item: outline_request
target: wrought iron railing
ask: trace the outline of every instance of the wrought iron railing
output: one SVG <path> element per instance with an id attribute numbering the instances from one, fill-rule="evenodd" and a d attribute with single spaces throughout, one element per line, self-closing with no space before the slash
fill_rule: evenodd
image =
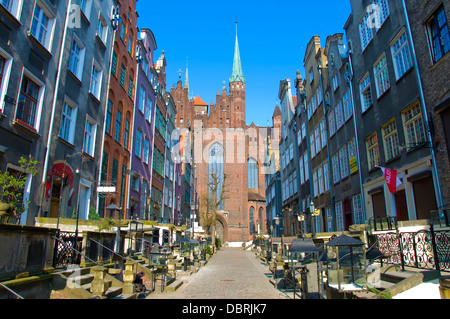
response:
<path id="1" fill-rule="evenodd" d="M 58 231 L 54 238 L 56 239 L 55 243 L 53 265 L 56 268 L 65 268 L 71 264 L 80 264 L 81 260 L 81 256 L 80 253 L 73 253 L 78 251 L 78 239 L 76 233 L 68 232 L 64 232 Z"/>
<path id="2" fill-rule="evenodd" d="M 422 269 L 433 269 L 445 271 L 450 271 L 450 230 L 435 230 L 432 224 L 429 229 L 421 230 L 417 232 L 388 232 L 373 235 L 378 242 L 378 249 L 386 256 L 385 261 L 389 264 L 401 265 L 403 270 L 405 266 Z"/>

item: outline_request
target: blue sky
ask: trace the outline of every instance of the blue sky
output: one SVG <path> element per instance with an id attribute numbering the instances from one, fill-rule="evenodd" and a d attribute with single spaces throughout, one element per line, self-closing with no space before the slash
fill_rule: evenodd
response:
<path id="1" fill-rule="evenodd" d="M 216 93 L 222 90 L 222 82 L 226 81 L 227 90 L 232 69 L 235 39 L 235 22 L 237 16 L 239 44 L 243 71 L 246 80 L 246 115 L 247 125 L 253 122 L 257 125 L 264 126 L 271 122 L 273 111 L 278 100 L 279 82 L 287 78 L 294 80 L 298 69 L 304 77 L 303 60 L 306 46 L 313 35 L 320 35 L 323 47 L 327 36 L 343 31 L 343 27 L 350 13 L 350 0 L 331 0 L 311 1 L 301 0 L 285 2 L 244 0 L 214 1 L 182 1 L 176 0 L 159 2 L 146 0 L 137 1 L 138 23 L 139 28 L 150 28 L 154 33 L 158 48 L 154 55 L 157 59 L 164 49 L 167 62 L 166 74 L 168 91 L 178 80 L 178 69 L 183 70 L 182 79 L 184 83 L 187 56 L 189 56 L 189 72 L 190 92 L 194 97 L 198 95 L 207 103 L 216 102 Z"/>

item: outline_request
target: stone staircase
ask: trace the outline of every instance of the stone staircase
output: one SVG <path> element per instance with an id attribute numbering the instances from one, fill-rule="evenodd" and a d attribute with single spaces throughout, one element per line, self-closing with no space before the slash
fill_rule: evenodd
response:
<path id="1" fill-rule="evenodd" d="M 137 299 L 138 295 L 137 293 L 128 293 L 124 291 L 124 283 L 117 279 L 112 275 L 108 274 L 108 269 L 104 267 L 91 267 L 87 268 L 70 269 L 59 273 L 60 280 L 66 280 L 65 287 L 61 290 L 55 290 L 52 294 L 51 299 Z"/>

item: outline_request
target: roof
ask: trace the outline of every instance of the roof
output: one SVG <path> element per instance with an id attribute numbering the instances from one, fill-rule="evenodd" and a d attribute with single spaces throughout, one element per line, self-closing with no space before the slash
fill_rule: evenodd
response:
<path id="1" fill-rule="evenodd" d="M 251 201 L 261 201 L 265 202 L 266 200 L 264 196 L 260 195 L 260 194 L 255 192 L 249 191 L 248 194 L 248 200 Z"/>
<path id="2" fill-rule="evenodd" d="M 200 97 L 201 96 L 197 96 L 194 101 L 194 106 L 208 106 L 208 104 L 203 101 Z"/>
<path id="3" fill-rule="evenodd" d="M 332 240 L 325 244 L 325 246 L 360 246 L 364 245 L 364 242 L 361 241 L 343 234 L 343 235 L 340 236 Z"/>
<path id="4" fill-rule="evenodd" d="M 297 238 L 295 239 L 294 239 L 289 249 L 289 252 L 296 252 L 294 253 L 303 252 L 314 253 L 314 252 L 318 253 L 319 251 L 317 247 L 315 245 L 313 239 Z"/>
<path id="5" fill-rule="evenodd" d="M 243 74 L 240 56 L 237 33 L 236 35 L 236 39 L 234 55 L 233 66 L 232 75 L 230 78 L 230 83 L 236 82 L 240 82 L 245 83 L 245 79 Z"/>
<path id="6" fill-rule="evenodd" d="M 282 116 L 282 113 L 278 105 L 276 105 L 273 115 L 273 117 Z"/>

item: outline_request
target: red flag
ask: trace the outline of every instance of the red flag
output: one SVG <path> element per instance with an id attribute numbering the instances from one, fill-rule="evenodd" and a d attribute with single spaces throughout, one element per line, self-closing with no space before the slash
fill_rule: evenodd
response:
<path id="1" fill-rule="evenodd" d="M 397 192 L 397 187 L 401 185 L 402 183 L 398 177 L 397 176 L 397 171 L 395 170 L 390 169 L 382 167 L 380 167 L 382 170 L 387 184 L 390 192 L 394 194 Z"/>

